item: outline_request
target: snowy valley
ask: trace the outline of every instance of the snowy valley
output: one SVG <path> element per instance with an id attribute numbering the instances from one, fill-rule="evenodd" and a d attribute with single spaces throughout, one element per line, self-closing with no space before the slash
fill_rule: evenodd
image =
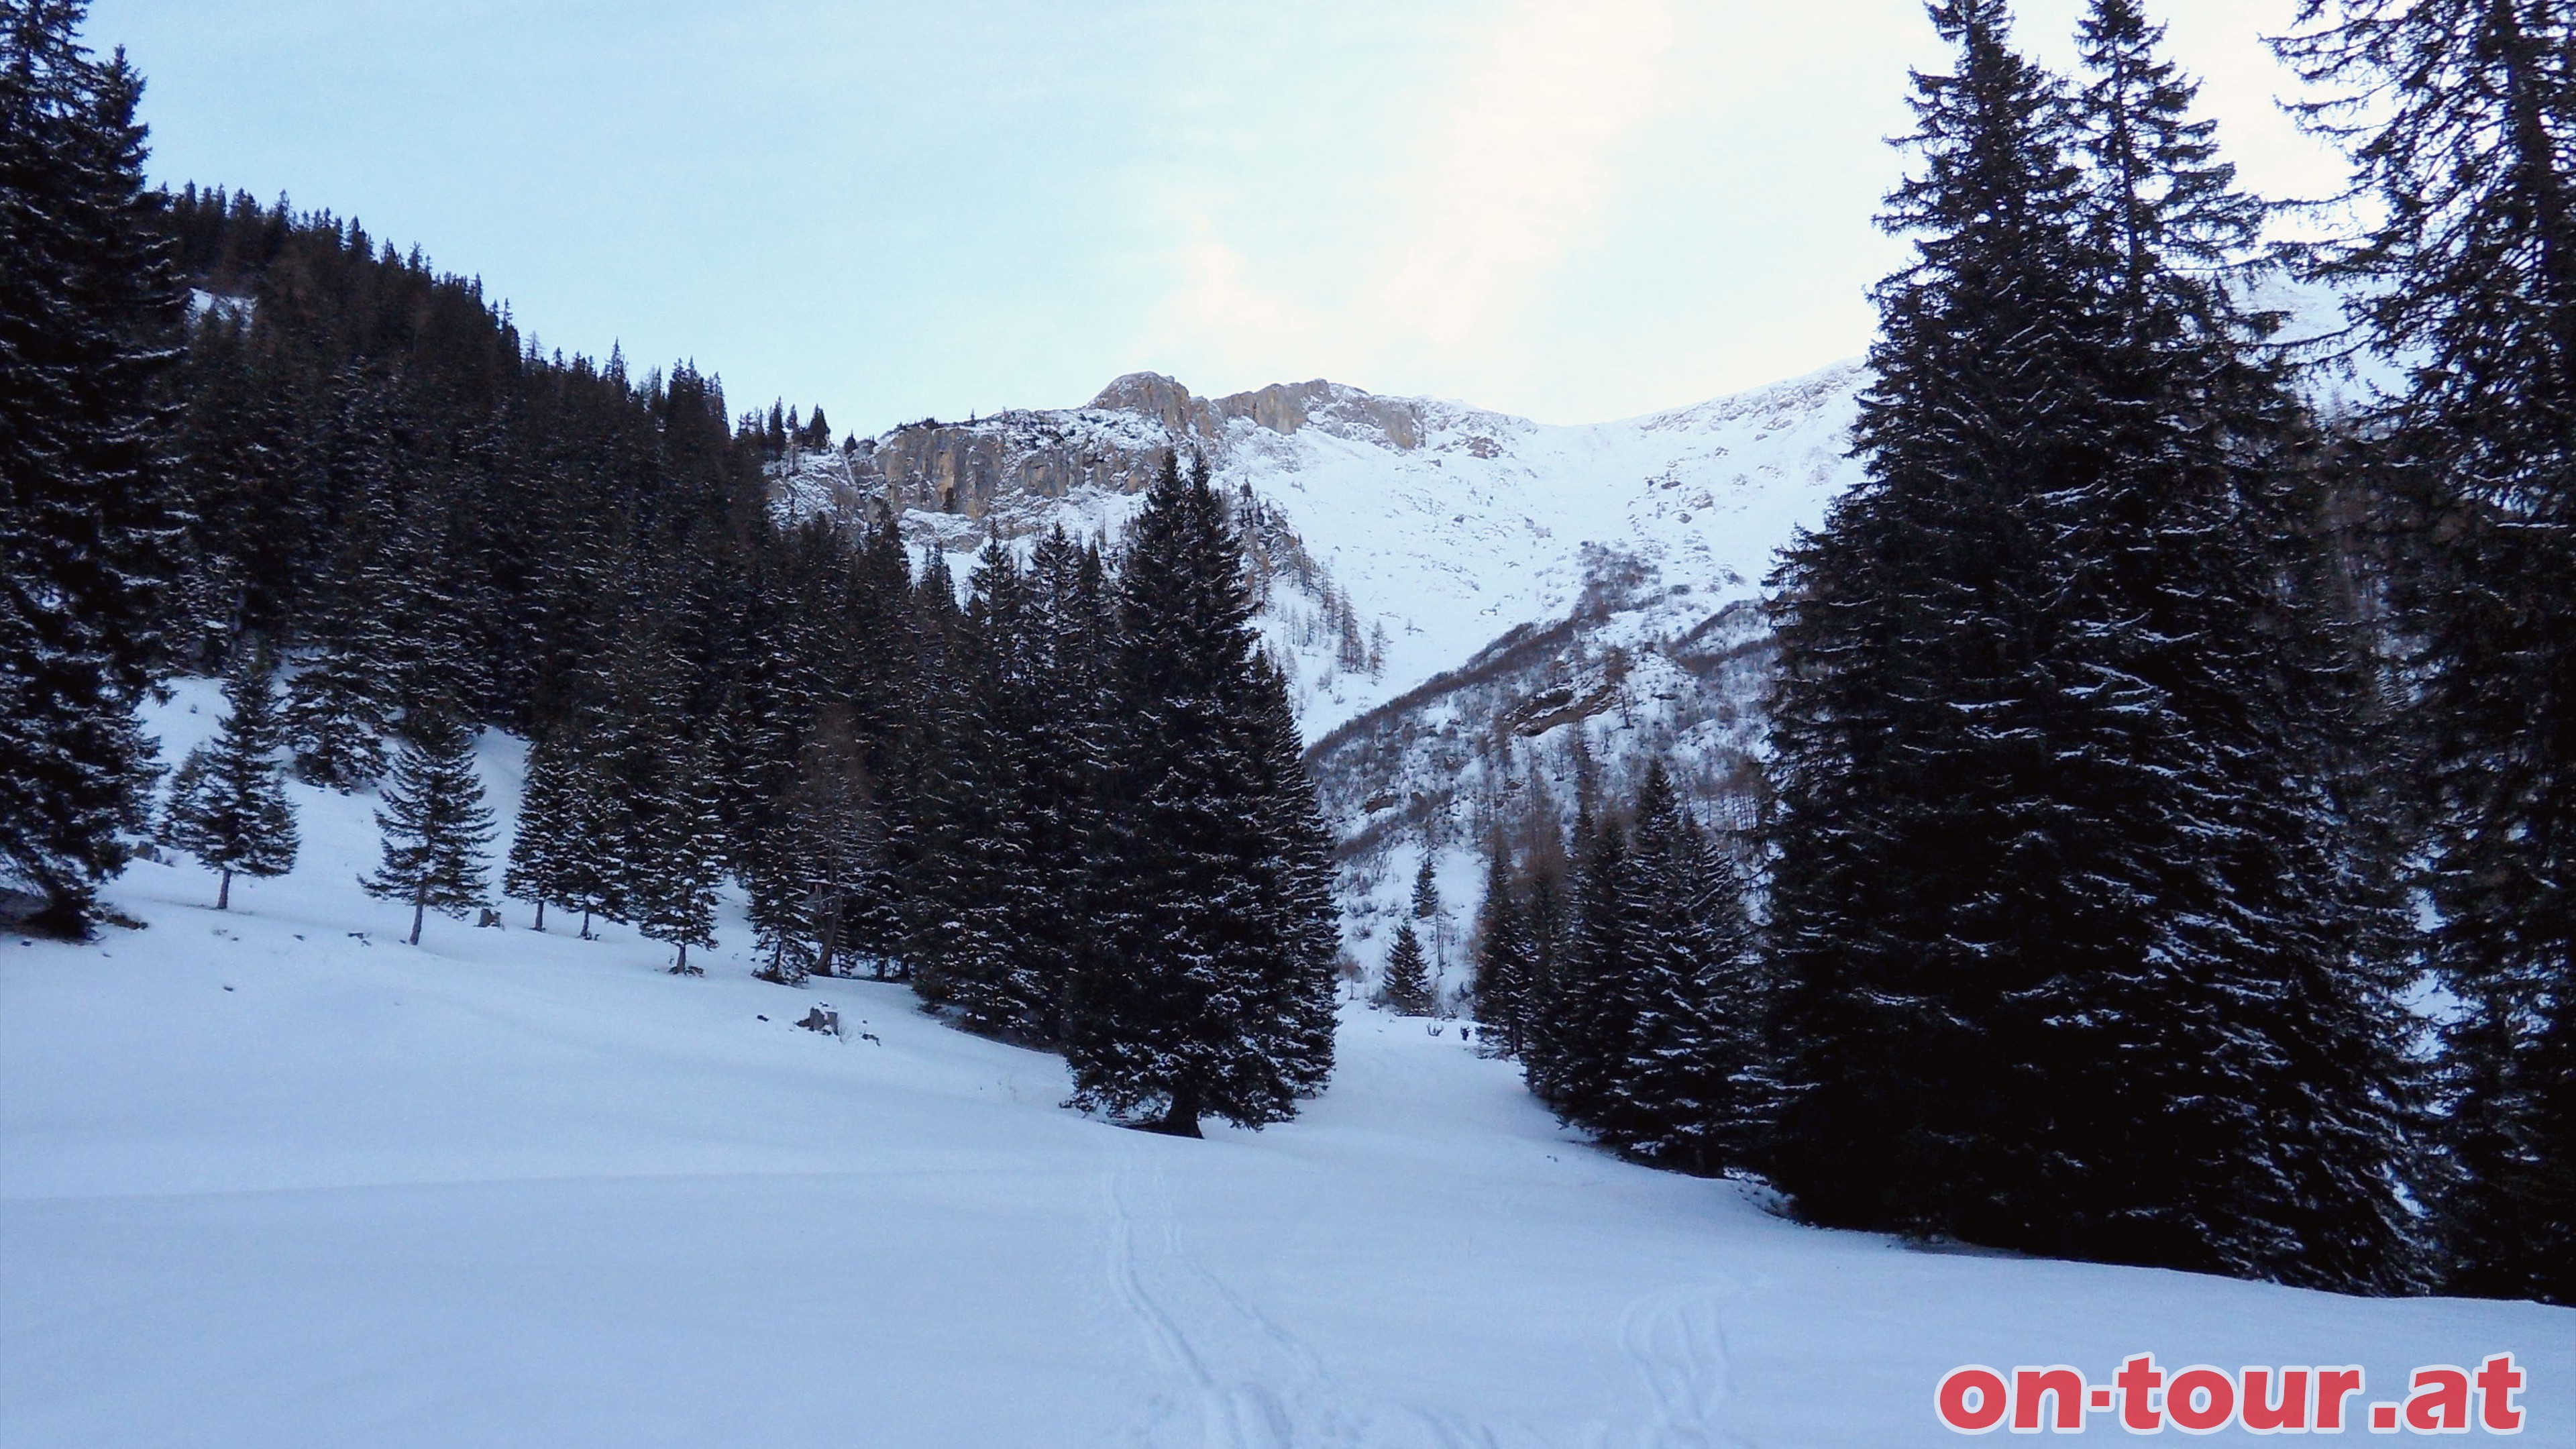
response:
<path id="1" fill-rule="evenodd" d="M 237 885 L 234 911 L 213 912 L 214 880 L 192 864 L 137 863 L 108 899 L 141 925 L 80 946 L 0 938 L 0 1304 L 7 1305 L 0 1442 L 31 1446 L 864 1446 L 1521 1449 L 1937 1445 L 1933 1387 L 1956 1364 L 2075 1363 L 2099 1381 L 2130 1353 L 2172 1364 L 2357 1363 L 2384 1398 L 2412 1365 L 2520 1354 L 2535 1445 L 2576 1443 L 2576 1322 L 2564 1308 L 2440 1299 L 2363 1300 L 2197 1276 L 1936 1250 L 1782 1222 L 1748 1188 L 1619 1163 L 1554 1126 L 1508 1064 L 1476 1056 L 1449 1026 L 1346 1007 L 1335 1083 L 1296 1123 L 1189 1143 L 1114 1128 L 1067 1111 L 1060 1062 L 943 1027 L 898 986 L 833 980 L 801 992 L 754 981 L 742 922 L 729 913 L 704 980 L 664 975 L 665 950 L 612 926 L 595 943 L 531 931 L 522 905 L 499 931 L 434 918 L 420 948 L 400 944 L 409 913 L 357 891 L 376 848 L 369 801 L 291 785 L 306 851 L 291 876 Z M 150 716 L 166 759 L 211 733 L 220 701 L 196 681 Z M 518 743 L 485 734 L 480 769 L 507 826 L 520 784 Z M 793 1025 L 823 1004 L 840 1012 L 841 1036 Z"/>

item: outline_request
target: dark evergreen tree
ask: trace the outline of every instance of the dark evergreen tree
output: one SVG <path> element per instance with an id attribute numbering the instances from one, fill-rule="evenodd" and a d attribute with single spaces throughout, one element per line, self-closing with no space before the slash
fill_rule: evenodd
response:
<path id="1" fill-rule="evenodd" d="M 957 640 L 955 709 L 937 783 L 941 849 L 931 859 L 926 889 L 938 902 L 938 925 L 921 960 L 926 996 L 955 1008 L 966 1025 L 981 1031 L 1028 1033 L 1050 1017 L 1053 986 L 1039 979 L 1021 938 L 1021 927 L 1041 914 L 1039 865 L 1031 851 L 1025 776 L 1038 701 L 1031 664 L 1025 579 L 1013 553 L 995 534 L 979 558 Z"/>
<path id="2" fill-rule="evenodd" d="M 1810 1217 L 2063 1253 L 2366 1288 L 2404 1281 L 2400 1085 L 2391 973 L 2365 957 L 2381 903 L 2353 875 L 2349 825 L 2323 787 L 2349 690 L 2292 555 L 2294 404 L 2208 272 L 2244 242 L 2249 216 L 2133 5 L 2098 3 L 2082 36 L 2091 86 L 2076 100 L 2010 50 L 1996 0 L 1960 0 L 1932 12 L 1961 55 L 1957 75 L 1918 77 L 1920 171 L 1895 196 L 1888 223 L 1917 237 L 1918 262 L 1879 290 L 1884 329 L 1857 439 L 1870 476 L 1782 568 L 1772 896 L 1789 1093 L 1773 1173 Z"/>
<path id="3" fill-rule="evenodd" d="M 339 549 L 322 587 L 323 595 L 309 629 L 316 651 L 289 683 L 286 719 L 297 772 L 305 782 L 349 794 L 382 778 L 389 762 L 384 737 L 392 717 L 394 692 L 382 661 L 392 651 L 386 618 L 368 585 L 373 577 L 368 567 L 389 525 L 379 494 L 369 491 L 346 522 Z"/>
<path id="4" fill-rule="evenodd" d="M 1108 717 L 1114 642 L 1105 569 L 1097 553 L 1077 546 L 1059 527 L 1033 544 L 1026 576 L 1023 625 L 1030 696 L 1019 712 L 1018 806 L 1032 880 L 1013 896 L 1013 936 L 1032 990 L 1033 1018 L 1023 1028 L 1032 1038 L 1062 1041 L 1072 984 L 1100 944 L 1097 924 L 1116 885 L 1097 874 L 1102 843 L 1101 792 L 1115 722 Z"/>
<path id="5" fill-rule="evenodd" d="M 908 605 L 913 665 L 901 687 L 904 718 L 890 791 L 893 802 L 889 857 L 901 893 L 894 909 L 899 926 L 896 957 L 900 973 L 909 975 L 916 963 L 935 958 L 943 948 L 946 902 L 938 887 L 955 856 L 952 826 L 943 809 L 952 796 L 943 782 L 953 778 L 947 756 L 954 744 L 961 702 L 957 667 L 964 626 L 953 577 L 943 553 L 932 547 L 911 586 Z M 936 992 L 936 980 L 922 983 Z"/>
<path id="6" fill-rule="evenodd" d="M 1602 1135 L 1637 1156 L 1704 1175 L 1756 1165 L 1763 1124 L 1771 1105 L 1764 1049 L 1766 1001 L 1757 981 L 1753 936 L 1740 880 L 1687 816 L 1662 764 L 1656 761 L 1640 787 L 1623 901 L 1635 1016 L 1626 1060 L 1611 1084 Z"/>
<path id="7" fill-rule="evenodd" d="M 1286 676 L 1265 656 L 1256 660 L 1248 725 L 1256 809 L 1264 850 L 1257 867 L 1258 911 L 1253 920 L 1260 1020 L 1265 1024 L 1266 1050 L 1254 1065 L 1264 1092 L 1273 1071 L 1295 1097 L 1320 1094 L 1331 1076 L 1335 1047 L 1339 918 L 1331 864 L 1332 837 L 1323 820 L 1314 783 L 1304 763 L 1303 745 Z"/>
<path id="8" fill-rule="evenodd" d="M 1416 872 L 1410 905 L 1413 918 L 1426 923 L 1422 929 L 1429 933 L 1431 954 L 1436 979 L 1446 968 L 1447 922 L 1443 912 L 1437 881 L 1437 850 L 1426 835 L 1423 858 Z"/>
<path id="9" fill-rule="evenodd" d="M 1418 1016 L 1431 1014 L 1435 1006 L 1434 991 L 1429 977 L 1427 961 L 1419 936 L 1410 919 L 1400 923 L 1384 967 L 1379 998 L 1388 1009 L 1400 1015 Z"/>
<path id="10" fill-rule="evenodd" d="M 471 734 L 446 711 L 427 711 L 404 720 L 402 743 L 386 782 L 376 820 L 384 841 L 381 868 L 360 882 L 370 895 L 410 905 L 414 910 L 408 942 L 417 946 L 428 910 L 459 917 L 485 903 L 487 880 L 483 852 L 497 832 L 476 771 Z"/>
<path id="11" fill-rule="evenodd" d="M 228 910 L 231 883 L 236 874 L 269 879 L 292 870 L 299 846 L 295 815 L 283 791 L 276 759 L 281 737 L 270 662 L 264 649 L 248 641 L 238 649 L 225 686 L 228 716 L 213 741 L 192 751 L 173 778 L 162 833 L 165 842 L 196 857 L 220 876 L 216 910 Z"/>
<path id="12" fill-rule="evenodd" d="M 1081 1102 L 1117 1113 L 1153 1112 L 1158 1129 L 1193 1136 L 1204 1114 L 1252 1126 L 1293 1115 L 1295 1098 L 1320 1086 L 1330 1056 L 1313 1025 L 1330 1008 L 1329 903 L 1316 896 L 1316 806 L 1286 723 L 1284 681 L 1259 657 L 1240 543 L 1201 466 L 1187 477 L 1169 460 L 1130 533 L 1120 581 L 1119 715 L 1128 731 L 1113 782 L 1108 858 L 1122 891 L 1105 926 L 1111 945 L 1087 964 L 1075 991 L 1068 1053 Z"/>
<path id="13" fill-rule="evenodd" d="M 582 783 L 578 741 L 569 723 L 546 734 L 529 751 L 521 805 L 504 875 L 504 893 L 535 904 L 534 929 L 543 932 L 546 904 L 571 902 L 579 897 L 579 817 Z"/>
<path id="14" fill-rule="evenodd" d="M 777 892 L 780 907 L 756 924 L 766 979 L 794 985 L 813 973 L 835 975 L 845 954 L 860 948 L 858 924 L 865 918 L 873 898 L 884 891 L 880 810 L 848 709 L 827 706 L 801 749 L 798 777 L 785 802 L 781 828 L 784 878 Z"/>
<path id="15" fill-rule="evenodd" d="M 1612 1108 L 1633 1050 L 1639 1006 L 1633 945 L 1626 832 L 1616 820 L 1601 820 L 1579 802 L 1567 915 L 1547 992 L 1538 1007 L 1534 1047 L 1526 1063 L 1533 1090 L 1566 1121 L 1601 1130 L 1612 1121 Z"/>
<path id="16" fill-rule="evenodd" d="M 637 803 L 627 863 L 630 873 L 624 892 L 639 933 L 677 948 L 672 974 L 701 975 L 704 969 L 689 964 L 689 948 L 713 949 L 718 889 L 722 879 L 723 829 L 706 749 L 684 735 L 667 742 L 654 774 L 653 795 Z"/>
<path id="17" fill-rule="evenodd" d="M 587 751 L 575 756 L 565 816 L 567 847 L 557 859 L 565 907 L 582 911 L 580 939 L 592 940 L 595 920 L 625 922 L 632 918 L 629 886 L 633 876 L 630 861 L 636 834 L 634 799 L 627 786 L 611 771 L 612 757 Z"/>
<path id="18" fill-rule="evenodd" d="M 2487 0 L 2310 0 L 2283 53 L 2330 97 L 2308 112 L 2356 161 L 2355 189 L 2379 220 L 2357 243 L 2322 254 L 2327 273 L 2356 281 L 2354 312 L 2371 344 L 2409 367 L 2408 386 L 2365 424 L 2369 462 L 2421 522 L 2420 565 L 2399 589 L 2400 626 L 2418 642 L 2419 717 L 2427 726 L 2422 798 L 2432 826 L 2433 962 L 2465 1010 L 2447 1032 L 2441 1142 L 2448 1160 L 2433 1206 L 2453 1290 L 2576 1304 L 2576 714 L 2576 320 L 2576 18 L 2564 6 Z"/>
<path id="19" fill-rule="evenodd" d="M 1516 897 L 1509 849 L 1498 831 L 1489 846 L 1487 879 L 1475 929 L 1474 1014 L 1488 1044 L 1498 1046 L 1500 1055 L 1519 1056 L 1524 1049 L 1527 1002 L 1536 967 L 1535 950 L 1524 910 Z"/>
<path id="20" fill-rule="evenodd" d="M 39 924 L 76 936 L 91 926 L 97 885 L 127 861 L 127 834 L 146 825 L 152 768 L 133 710 L 168 649 L 167 608 L 182 545 L 170 471 L 158 450 L 170 418 L 155 389 L 172 358 L 183 306 L 159 217 L 160 196 L 143 190 L 144 129 L 135 116 L 142 83 L 120 53 L 101 63 L 78 44 L 84 6 L 72 0 L 12 0 L 0 6 L 0 871 L 45 901 Z"/>

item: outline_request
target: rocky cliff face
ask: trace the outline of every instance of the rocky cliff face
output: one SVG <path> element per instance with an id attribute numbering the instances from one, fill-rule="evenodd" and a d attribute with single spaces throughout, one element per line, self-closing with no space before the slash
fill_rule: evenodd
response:
<path id="1" fill-rule="evenodd" d="M 1308 429 L 1406 454 L 1423 447 L 1429 403 L 1386 398 L 1319 380 L 1215 398 L 1197 397 L 1175 379 L 1151 372 L 1118 378 L 1082 409 L 1016 410 L 963 423 L 907 423 L 849 449 L 797 456 L 779 475 L 779 501 L 795 511 L 860 508 L 881 499 L 897 510 L 949 515 L 1000 526 L 1007 537 L 1029 511 L 1011 506 L 1033 500 L 1063 500 L 1087 490 L 1132 496 L 1150 485 L 1166 451 L 1201 455 L 1222 471 L 1259 432 L 1286 439 Z M 1486 437 L 1487 457 L 1500 445 Z"/>

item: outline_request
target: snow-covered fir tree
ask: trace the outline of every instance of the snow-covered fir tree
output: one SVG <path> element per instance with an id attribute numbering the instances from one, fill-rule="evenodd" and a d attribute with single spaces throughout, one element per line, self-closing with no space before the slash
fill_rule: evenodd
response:
<path id="1" fill-rule="evenodd" d="M 1517 1056 L 1523 1051 L 1527 997 L 1535 969 L 1535 946 L 1528 929 L 1526 913 L 1516 896 L 1510 849 L 1498 831 L 1489 845 L 1485 891 L 1475 926 L 1475 971 L 1472 989 L 1473 1015 L 1490 1049 L 1501 1055 Z"/>
<path id="2" fill-rule="evenodd" d="M 1663 763 L 1655 761 L 1640 786 L 1622 899 L 1630 960 L 1622 974 L 1630 983 L 1635 1015 L 1625 1061 L 1611 1083 L 1602 1131 L 1604 1139 L 1647 1160 L 1703 1174 L 1756 1166 L 1771 1102 L 1765 1035 L 1768 1002 L 1760 984 L 1743 883 L 1683 810 Z"/>
<path id="3" fill-rule="evenodd" d="M 2447 1161 L 2433 1193 L 2436 1231 L 2453 1291 L 2576 1303 L 2576 689 L 2576 375 L 2576 72 L 2576 16 L 2566 6 L 2493 0 L 2310 0 L 2282 52 L 2325 95 L 2306 114 L 2356 162 L 2355 191 L 2377 223 L 2354 243 L 2322 253 L 2328 274 L 2353 281 L 2354 314 L 2380 353 L 2408 365 L 2407 385 L 2364 425 L 2365 457 L 2381 489 L 2409 504 L 2421 559 L 2401 579 L 2399 628 L 2418 643 L 2425 813 L 2432 824 L 2433 963 L 2463 1010 L 2447 1030 L 2440 1140 Z"/>
<path id="4" fill-rule="evenodd" d="M 2077 95 L 2012 51 L 1998 0 L 1935 4 L 1956 73 L 1918 76 L 1918 170 L 1893 197 L 1888 225 L 1916 237 L 1916 263 L 1881 286 L 1882 335 L 1857 437 L 1869 476 L 1780 570 L 1772 894 L 1788 1089 L 1772 1172 L 1810 1218 L 2084 1256 L 2377 1289 L 2407 1282 L 2402 1036 L 2391 968 L 2369 954 L 2386 901 L 2357 870 L 2353 827 L 2323 786 L 2353 686 L 2297 556 L 2296 404 L 2210 273 L 2243 249 L 2251 216 L 2188 110 L 2191 89 L 2153 56 L 2155 34 L 2124 0 L 2100 0 L 2081 37 L 2089 85 Z"/>
<path id="5" fill-rule="evenodd" d="M 360 882 L 371 896 L 412 906 L 409 944 L 418 945 L 428 911 L 459 917 L 487 902 L 487 864 L 483 853 L 496 834 L 494 818 L 484 800 L 470 732 L 446 711 L 431 709 L 404 719 L 402 738 L 376 814 L 384 854 L 379 868 Z"/>
<path id="6" fill-rule="evenodd" d="M 1446 966 L 1447 925 L 1437 881 L 1437 852 L 1432 841 L 1426 837 L 1422 859 L 1417 869 L 1410 902 L 1411 917 L 1424 924 L 1418 929 L 1430 933 L 1430 958 L 1437 973 Z"/>
<path id="7" fill-rule="evenodd" d="M 1390 1010 L 1401 1015 L 1417 1016 L 1430 1014 L 1434 1010 L 1435 1000 L 1426 954 L 1412 921 L 1406 920 L 1399 925 L 1384 966 L 1379 995 L 1381 1002 Z"/>
<path id="8" fill-rule="evenodd" d="M 1631 940 L 1632 918 L 1627 908 L 1628 843 L 1623 823 L 1580 807 L 1570 851 L 1572 866 L 1565 924 L 1549 988 L 1536 1009 L 1535 1046 L 1525 1062 L 1533 1089 L 1566 1121 L 1597 1129 L 1609 1122 L 1618 1085 L 1631 1055 L 1639 1006 Z"/>
<path id="9" fill-rule="evenodd" d="M 294 812 L 284 792 L 277 760 L 280 732 L 272 668 L 267 652 L 253 640 L 239 645 L 224 687 L 228 715 L 212 742 L 193 749 L 172 779 L 161 838 L 220 874 L 216 910 L 228 909 L 234 875 L 268 879 L 292 870 L 300 846 Z"/>
<path id="10" fill-rule="evenodd" d="M 1321 835 L 1311 784 L 1299 762 L 1282 679 L 1257 651 L 1240 542 L 1201 465 L 1186 475 L 1169 459 L 1127 538 L 1120 593 L 1116 715 L 1126 730 L 1113 775 L 1104 857 L 1120 888 L 1103 925 L 1108 947 L 1086 963 L 1071 1004 L 1068 1055 L 1082 1102 L 1118 1114 L 1148 1113 L 1159 1130 L 1194 1136 L 1204 1115 L 1253 1126 L 1286 1118 L 1329 1070 L 1330 1044 L 1314 1027 L 1329 1016 L 1333 991 L 1330 900 L 1317 890 Z"/>
<path id="11" fill-rule="evenodd" d="M 0 478 L 0 748 L 0 884 L 41 900 L 36 924 L 67 935 L 86 934 L 96 914 L 95 889 L 127 862 L 130 836 L 146 827 L 153 768 L 133 713 L 168 645 L 166 603 L 183 545 L 171 474 L 160 451 L 173 414 L 155 389 L 175 354 L 184 309 L 154 193 L 144 187 L 145 130 L 135 115 L 142 82 L 120 53 L 102 62 L 77 40 L 85 6 L 73 0 L 13 0 L 0 7 Z"/>
<path id="12" fill-rule="evenodd" d="M 307 783 L 349 793 L 373 784 L 382 777 L 390 761 L 383 737 L 389 714 L 373 682 L 364 677 L 370 668 L 362 656 L 336 644 L 328 644 L 290 681 L 285 720 L 297 775 Z"/>
<path id="13" fill-rule="evenodd" d="M 628 848 L 625 899 L 639 934 L 676 948 L 673 975 L 702 975 L 703 968 L 689 963 L 689 948 L 713 949 L 718 890 L 723 877 L 723 830 L 707 747 L 682 735 L 667 742 L 656 770 L 652 796 L 637 803 Z"/>
<path id="14" fill-rule="evenodd" d="M 1036 541 L 1031 547 L 1021 616 L 1031 701 L 1018 715 L 1021 725 L 1018 810 L 1035 882 L 1015 897 L 1017 946 L 1036 989 L 1036 1015 L 1023 1029 L 1036 1040 L 1062 1041 L 1072 983 L 1101 943 L 1093 928 L 1114 885 L 1098 877 L 1102 794 L 1114 722 L 1107 717 L 1114 636 L 1105 564 L 1097 549 L 1078 545 L 1059 527 Z"/>
<path id="15" fill-rule="evenodd" d="M 941 755 L 939 807 L 943 847 L 933 858 L 936 873 L 925 884 L 940 902 L 940 922 L 920 963 L 931 999 L 953 1006 L 969 1026 L 986 1031 L 1033 1033 L 1052 1017 L 1061 984 L 1044 980 L 1024 942 L 1024 930 L 1043 913 L 1041 866 L 1031 847 L 1025 777 L 1034 716 L 1049 706 L 1037 696 L 1028 623 L 1028 584 L 1013 552 L 995 535 L 978 558 L 958 636 L 956 696 L 952 729 Z"/>
<path id="16" fill-rule="evenodd" d="M 339 549 L 317 588 L 316 618 L 308 631 L 313 646 L 303 668 L 289 681 L 286 722 L 297 774 L 307 783 L 349 794 L 382 778 L 390 759 L 384 740 L 392 717 L 394 692 L 381 658 L 390 651 L 386 620 L 371 589 L 368 565 L 388 525 L 380 491 L 360 480 L 364 498 L 347 519 Z M 376 461 L 371 451 L 359 458 L 340 460 L 362 479 L 370 477 Z M 350 405 L 362 419 L 361 403 L 369 400 L 363 394 Z"/>
<path id="17" fill-rule="evenodd" d="M 505 867 L 503 890 L 507 896 L 534 903 L 533 929 L 543 932 L 547 904 L 571 902 L 579 897 L 580 852 L 577 826 L 581 800 L 581 764 L 577 737 L 569 722 L 544 735 L 529 750 L 520 810 Z"/>
<path id="18" fill-rule="evenodd" d="M 855 928 L 885 885 L 881 877 L 883 826 L 872 782 L 847 708 L 828 707 L 821 711 L 800 752 L 798 778 L 789 791 L 780 820 L 778 904 L 755 921 L 765 978 L 794 985 L 811 973 L 838 974 L 842 958 L 857 945 Z"/>

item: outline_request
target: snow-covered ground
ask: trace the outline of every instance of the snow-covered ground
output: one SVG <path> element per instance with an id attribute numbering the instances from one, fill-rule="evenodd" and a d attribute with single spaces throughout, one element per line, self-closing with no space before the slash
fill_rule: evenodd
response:
<path id="1" fill-rule="evenodd" d="M 110 897 L 149 926 L 78 947 L 0 938 L 0 1446 L 64 1446 L 962 1446 L 1438 1446 L 1442 1449 L 1895 1446 L 1949 1442 L 1931 1416 L 1935 1381 L 1952 1366 L 2074 1363 L 2101 1380 L 2125 1354 L 2152 1350 L 2164 1364 L 2363 1364 L 2382 1398 L 2410 1367 L 2515 1351 L 2530 1375 L 2528 1444 L 2576 1445 L 2576 1312 L 2517 1304 L 2358 1300 L 2185 1275 L 1937 1252 L 1780 1222 L 1742 1189 L 1612 1162 L 1557 1130 L 1504 1065 L 1474 1057 L 1451 1032 L 1352 1009 L 1333 1086 L 1296 1124 L 1185 1143 L 1114 1129 L 1062 1109 L 1067 1080 L 1054 1059 L 955 1033 L 916 1013 L 902 988 L 834 981 L 801 992 L 753 982 L 738 921 L 698 981 L 663 975 L 664 951 L 614 928 L 598 943 L 530 931 L 523 906 L 496 932 L 433 918 L 421 948 L 400 945 L 408 914 L 355 890 L 374 848 L 367 803 L 297 789 L 306 849 L 294 876 L 239 884 L 227 915 L 197 868 L 138 864 Z M 157 717 L 173 753 L 212 727 L 214 691 L 194 684 Z M 852 1035 L 836 1040 L 789 1025 L 819 1000 L 841 1008 Z M 484 759 L 497 799 L 515 796 L 516 749 L 491 739 Z"/>

